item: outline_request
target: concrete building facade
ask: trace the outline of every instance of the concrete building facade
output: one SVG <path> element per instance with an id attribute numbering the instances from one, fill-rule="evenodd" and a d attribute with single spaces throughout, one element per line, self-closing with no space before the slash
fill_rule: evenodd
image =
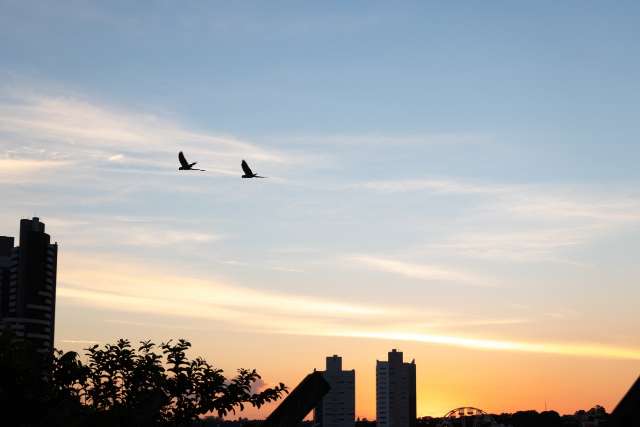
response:
<path id="1" fill-rule="evenodd" d="M 323 376 L 331 387 L 329 393 L 323 398 L 321 402 L 314 410 L 314 426 L 319 427 L 354 427 L 355 423 L 355 370 L 342 371 L 342 357 L 335 355 L 326 358 L 326 370 L 322 372 Z"/>
<path id="2" fill-rule="evenodd" d="M 416 370 L 415 359 L 410 363 L 403 362 L 403 353 L 393 349 L 388 355 L 388 361 L 376 361 L 376 418 L 378 427 L 414 427 L 416 423 Z"/>
<path id="3" fill-rule="evenodd" d="M 54 335 L 57 264 L 57 244 L 51 244 L 50 236 L 45 233 L 45 224 L 36 217 L 32 219 L 21 219 L 20 226 L 19 246 L 13 247 L 14 239 L 10 237 L 0 237 L 0 326 L 10 330 L 18 337 L 30 341 L 36 351 L 43 354 L 51 354 L 53 350 Z"/>

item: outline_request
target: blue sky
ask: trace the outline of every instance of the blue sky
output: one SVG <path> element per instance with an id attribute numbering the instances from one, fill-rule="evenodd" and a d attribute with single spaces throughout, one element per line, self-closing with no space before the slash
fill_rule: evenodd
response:
<path id="1" fill-rule="evenodd" d="M 0 233 L 16 235 L 18 218 L 40 215 L 61 245 L 57 339 L 62 347 L 129 334 L 164 339 L 169 332 L 193 336 L 196 349 L 233 366 L 243 352 L 240 340 L 225 360 L 209 342 L 241 332 L 257 342 L 266 337 L 302 347 L 310 336 L 381 340 L 375 358 L 400 341 L 422 356 L 431 346 L 514 352 L 617 360 L 616 383 L 622 389 L 636 374 L 640 355 L 637 257 L 640 232 L 640 153 L 637 96 L 640 92 L 639 7 L 635 2 L 532 2 L 528 5 L 505 2 L 454 4 L 447 2 L 344 2 L 123 3 L 1 1 L 0 8 L 0 184 L 4 201 L 0 208 Z M 355 341 L 329 341 L 317 351 L 361 357 Z M 182 150 L 208 173 L 178 174 L 176 151 Z M 239 162 L 244 158 L 269 180 L 241 180 Z M 425 401 L 423 414 L 455 405 L 442 396 L 442 408 Z M 275 362 L 263 367 L 276 381 L 280 373 Z M 565 408 L 580 407 L 588 397 L 580 395 Z M 526 360 L 533 375 L 547 366 Z M 369 394 L 358 405 L 371 408 Z M 202 330 L 203 319 L 216 325 Z M 588 398 L 614 401 L 614 396 Z"/>

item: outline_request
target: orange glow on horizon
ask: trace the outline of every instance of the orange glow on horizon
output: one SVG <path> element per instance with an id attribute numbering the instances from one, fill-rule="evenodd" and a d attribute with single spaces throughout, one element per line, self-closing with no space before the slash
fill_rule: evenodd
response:
<path id="1" fill-rule="evenodd" d="M 132 340 L 152 339 L 158 342 L 174 337 L 187 337 L 193 344 L 193 354 L 204 357 L 231 374 L 239 367 L 257 368 L 268 385 L 283 381 L 292 388 L 311 370 L 324 368 L 324 357 L 333 354 L 342 355 L 344 369 L 356 369 L 356 413 L 358 417 L 375 418 L 375 359 L 384 360 L 391 347 L 403 350 L 406 360 L 417 359 L 418 416 L 439 416 L 456 407 L 469 405 L 495 413 L 529 409 L 543 410 L 545 404 L 561 413 L 571 413 L 600 404 L 610 411 L 637 375 L 640 350 L 599 343 L 578 344 L 485 338 L 442 333 L 426 333 L 417 312 L 360 303 L 344 303 L 321 298 L 266 292 L 219 281 L 180 277 L 114 260 L 104 263 L 76 256 L 74 263 L 63 270 L 58 291 L 61 324 L 72 322 L 75 329 L 75 336 L 58 336 L 58 346 L 68 350 L 82 350 L 87 341 L 104 343 L 123 336 Z M 238 415 L 251 418 L 265 417 L 276 405 L 268 405 L 259 410 L 250 408 Z M 73 321 L 82 311 L 83 325 Z M 64 313 L 75 313 L 68 320 Z"/>

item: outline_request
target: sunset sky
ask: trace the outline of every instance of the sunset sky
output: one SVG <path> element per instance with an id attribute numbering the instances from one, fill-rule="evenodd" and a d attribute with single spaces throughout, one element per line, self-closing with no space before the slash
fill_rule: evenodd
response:
<path id="1" fill-rule="evenodd" d="M 0 235 L 17 236 L 19 219 L 39 216 L 59 246 L 55 347 L 73 351 L 119 338 L 163 340 L 184 337 L 193 342 L 192 356 L 201 355 L 230 374 L 238 367 L 258 368 L 267 386 L 281 381 L 293 387 L 313 368 L 323 369 L 325 355 L 340 354 L 346 369 L 356 369 L 356 415 L 375 418 L 375 362 L 395 347 L 417 363 L 418 415 L 440 416 L 455 407 L 469 405 L 493 412 L 551 408 L 566 414 L 601 403 L 609 412 L 640 372 L 640 54 L 640 2 L 404 2 L 41 2 L 0 0 Z M 208 172 L 178 173 L 179 149 Z M 242 158 L 267 180 L 241 180 Z M 246 411 L 242 416 L 265 416 L 271 408 Z"/>

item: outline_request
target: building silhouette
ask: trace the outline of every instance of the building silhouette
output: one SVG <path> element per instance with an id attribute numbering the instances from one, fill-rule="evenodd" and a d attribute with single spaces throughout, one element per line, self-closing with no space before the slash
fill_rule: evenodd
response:
<path id="1" fill-rule="evenodd" d="M 0 236 L 0 321 L 4 317 L 4 313 L 8 313 L 10 269 L 12 253 L 14 249 L 14 238 L 12 237 Z"/>
<path id="2" fill-rule="evenodd" d="M 640 427 L 640 376 L 639 376 L 629 390 L 623 397 L 613 411 L 611 415 L 611 425 L 615 427 Z"/>
<path id="3" fill-rule="evenodd" d="M 314 409 L 314 426 L 321 427 L 354 427 L 355 423 L 355 370 L 342 370 L 342 358 L 336 355 L 326 357 L 326 370 L 321 372 L 326 381 L 328 382 L 331 388 L 329 392 Z"/>
<path id="4" fill-rule="evenodd" d="M 388 355 L 388 361 L 376 361 L 376 418 L 378 427 L 414 427 L 416 423 L 416 370 L 415 359 L 410 363 L 403 362 L 403 353 L 393 349 Z"/>
<path id="5" fill-rule="evenodd" d="M 14 247 L 14 237 L 0 236 L 0 327 L 12 331 L 17 338 L 21 338 L 31 342 L 35 351 L 44 354 L 51 354 L 53 350 L 55 317 L 56 276 L 57 268 L 57 243 L 51 244 L 49 235 L 45 233 L 45 224 L 36 217 L 32 219 L 21 219 L 20 226 L 19 246 Z"/>

